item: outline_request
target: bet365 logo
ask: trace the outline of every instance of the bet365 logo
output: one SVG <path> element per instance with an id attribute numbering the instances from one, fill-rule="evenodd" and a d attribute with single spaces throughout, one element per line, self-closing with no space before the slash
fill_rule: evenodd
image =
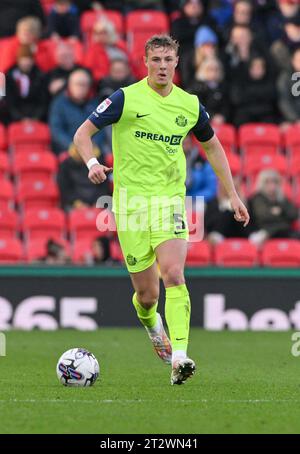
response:
<path id="1" fill-rule="evenodd" d="M 6 356 L 6 338 L 5 334 L 0 332 L 0 357 L 2 356 Z"/>

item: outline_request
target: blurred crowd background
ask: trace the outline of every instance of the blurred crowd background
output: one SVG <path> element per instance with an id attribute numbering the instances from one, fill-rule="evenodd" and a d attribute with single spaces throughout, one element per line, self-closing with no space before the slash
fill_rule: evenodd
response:
<path id="1" fill-rule="evenodd" d="M 58 0 L 0 0 L 0 70 L 3 74 L 0 89 L 0 262 L 37 261 L 56 263 L 116 264 L 123 261 L 115 233 L 104 229 L 100 235 L 94 227 L 98 212 L 94 207 L 99 196 L 111 194 L 113 189 L 113 173 L 103 185 L 95 186 L 87 180 L 87 170 L 73 146 L 72 139 L 77 128 L 98 104 L 120 87 L 127 86 L 146 76 L 147 71 L 143 63 L 144 43 L 154 33 L 168 33 L 179 42 L 179 65 L 174 82 L 190 93 L 196 94 L 210 115 L 211 121 L 226 151 L 238 190 L 250 210 L 251 222 L 246 229 L 234 221 L 227 196 L 195 138 L 189 135 L 183 143 L 187 161 L 187 195 L 205 197 L 205 211 L 201 217 L 205 230 L 205 241 L 190 244 L 188 259 L 189 265 L 236 264 L 248 266 L 273 263 L 269 255 L 298 253 L 300 262 L 299 240 L 300 170 L 300 86 L 297 82 L 300 78 L 300 5 L 299 0 Z M 110 126 L 94 136 L 94 151 L 101 163 L 113 165 Z"/>

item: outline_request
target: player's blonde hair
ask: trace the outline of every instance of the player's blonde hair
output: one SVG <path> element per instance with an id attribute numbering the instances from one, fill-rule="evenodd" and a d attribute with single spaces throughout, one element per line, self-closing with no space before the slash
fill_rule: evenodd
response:
<path id="1" fill-rule="evenodd" d="M 154 50 L 156 48 L 161 48 L 159 47 L 168 48 L 174 50 L 176 55 L 178 54 L 179 44 L 179 43 L 170 36 L 166 34 L 161 34 L 163 35 L 154 35 L 150 38 L 149 38 L 145 44 L 145 54 L 147 57 L 149 49 L 150 50 Z"/>

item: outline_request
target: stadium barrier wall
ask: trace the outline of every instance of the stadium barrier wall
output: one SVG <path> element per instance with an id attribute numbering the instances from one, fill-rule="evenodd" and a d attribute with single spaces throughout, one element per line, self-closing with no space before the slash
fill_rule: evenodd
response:
<path id="1" fill-rule="evenodd" d="M 131 301 L 132 293 L 131 283 L 126 270 L 121 268 L 57 267 L 28 267 L 0 267 L 0 331 L 15 329 L 31 330 L 36 328 L 44 330 L 55 330 L 61 328 L 73 328 L 83 330 L 92 330 L 107 326 L 116 326 L 120 327 L 139 326 Z M 202 327 L 209 330 L 279 330 L 300 329 L 300 269 L 273 269 L 261 268 L 247 269 L 187 268 L 186 272 L 187 284 L 189 288 L 192 302 L 192 326 Z M 162 306 L 164 298 L 164 291 L 162 287 L 160 301 Z"/>

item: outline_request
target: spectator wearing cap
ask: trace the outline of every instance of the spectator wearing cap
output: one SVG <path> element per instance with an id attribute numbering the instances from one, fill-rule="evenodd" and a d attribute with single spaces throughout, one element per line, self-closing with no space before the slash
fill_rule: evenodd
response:
<path id="1" fill-rule="evenodd" d="M 291 63 L 291 67 L 284 70 L 281 73 L 278 80 L 278 96 L 279 108 L 283 118 L 283 126 L 285 127 L 292 123 L 300 122 L 300 96 L 299 87 L 296 91 L 296 81 L 292 77 L 294 73 L 300 73 L 300 47 L 292 53 Z M 297 80 L 299 81 L 299 77 Z"/>
<path id="2" fill-rule="evenodd" d="M 291 54 L 300 47 L 300 12 L 296 15 L 285 19 L 284 24 L 284 33 L 282 38 L 274 42 L 271 48 L 271 53 L 279 69 L 284 70 L 291 58 Z"/>
<path id="3" fill-rule="evenodd" d="M 79 15 L 77 7 L 69 0 L 55 0 L 54 4 L 47 18 L 47 23 L 48 35 L 52 37 L 67 37 L 80 38 Z"/>
<path id="4" fill-rule="evenodd" d="M 73 144 L 73 137 L 77 129 L 90 114 L 98 106 L 98 100 L 92 96 L 92 90 L 93 80 L 89 71 L 83 68 L 79 68 L 72 71 L 68 79 L 67 88 L 64 92 L 55 97 L 50 105 L 49 120 L 52 138 L 52 146 L 55 153 L 60 154 L 68 150 Z M 103 139 L 103 130 L 94 136 L 93 141 L 94 145 L 102 149 Z"/>
<path id="5" fill-rule="evenodd" d="M 6 99 L 10 121 L 18 121 L 24 119 L 28 119 L 45 120 L 48 105 L 44 75 L 35 64 L 33 54 L 29 45 L 23 45 L 18 48 L 17 55 L 17 63 L 6 73 Z"/>
<path id="6" fill-rule="evenodd" d="M 194 55 L 194 46 L 195 34 L 198 28 L 206 23 L 204 7 L 202 0 L 182 0 L 180 3 L 180 15 L 171 25 L 171 36 L 178 41 L 180 45 L 179 50 L 179 68 L 181 76 L 181 81 L 183 86 L 186 87 L 191 79 L 191 71 L 188 69 L 193 61 Z"/>
<path id="7" fill-rule="evenodd" d="M 201 65 L 196 69 L 195 76 L 190 85 L 188 91 L 198 96 L 199 100 L 205 107 L 210 116 L 211 120 L 214 124 L 222 124 L 228 120 L 230 111 L 229 107 L 228 88 L 224 80 L 224 75 L 221 61 L 216 56 L 211 56 L 205 58 Z"/>

